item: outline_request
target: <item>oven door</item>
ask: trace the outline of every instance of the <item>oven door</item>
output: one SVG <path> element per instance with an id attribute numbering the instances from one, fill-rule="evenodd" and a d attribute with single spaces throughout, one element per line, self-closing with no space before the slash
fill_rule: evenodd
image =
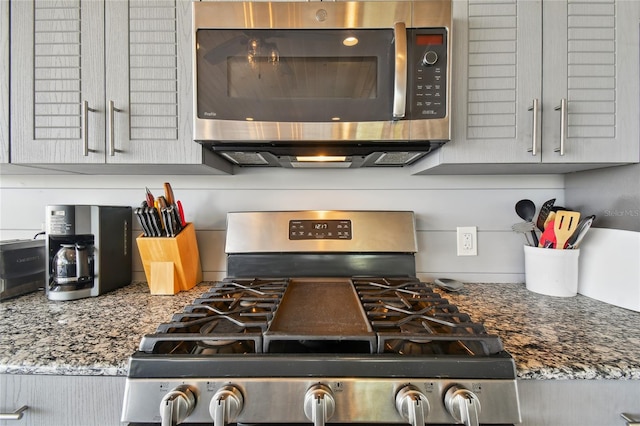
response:
<path id="1" fill-rule="evenodd" d="M 201 29 L 196 32 L 197 118 L 204 119 L 273 122 L 340 122 L 388 121 L 393 118 L 394 96 L 402 96 L 403 109 L 405 100 L 404 93 L 394 91 L 396 68 L 396 35 L 394 29 L 300 29 L 284 30 L 262 29 Z M 403 49 L 406 53 L 406 30 L 402 27 Z M 401 69 L 406 77 L 406 65 Z M 402 88 L 406 92 L 406 82 Z"/>

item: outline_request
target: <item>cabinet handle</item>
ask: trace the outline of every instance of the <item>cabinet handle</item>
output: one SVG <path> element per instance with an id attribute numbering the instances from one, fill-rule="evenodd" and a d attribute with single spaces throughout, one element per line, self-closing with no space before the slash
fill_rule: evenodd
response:
<path id="1" fill-rule="evenodd" d="M 116 149 L 115 149 L 114 126 L 114 113 L 123 111 L 121 109 L 115 108 L 114 101 L 110 100 L 108 108 L 109 115 L 108 120 L 108 132 L 109 154 L 111 156 L 115 156 Z"/>
<path id="2" fill-rule="evenodd" d="M 395 48 L 395 69 L 394 84 L 393 107 L 393 119 L 399 119 L 405 117 L 406 107 L 407 75 L 407 41 L 406 26 L 404 22 L 396 22 L 394 26 Z"/>
<path id="3" fill-rule="evenodd" d="M 566 139 L 567 127 L 567 99 L 562 97 L 560 106 L 555 108 L 556 111 L 560 110 L 561 114 L 560 125 L 561 129 L 560 130 L 560 146 L 553 151 L 555 152 L 559 152 L 560 156 L 564 156 L 564 151 Z"/>
<path id="4" fill-rule="evenodd" d="M 634 416 L 630 414 L 626 413 L 621 413 L 621 417 L 627 422 L 627 426 L 640 426 L 640 419 L 638 419 Z"/>
<path id="5" fill-rule="evenodd" d="M 83 151 L 83 156 L 88 156 L 89 152 L 89 143 L 88 138 L 89 140 L 88 129 L 88 113 L 90 109 L 88 105 L 88 101 L 84 100 L 82 106 L 82 129 Z"/>
<path id="6" fill-rule="evenodd" d="M 533 156 L 536 156 L 537 150 L 538 133 L 539 105 L 539 99 L 534 97 L 532 106 L 528 108 L 529 111 L 533 111 L 533 117 L 532 140 L 532 146 L 527 151 L 532 153 Z"/>
<path id="7" fill-rule="evenodd" d="M 20 420 L 23 416 L 24 411 L 28 410 L 28 405 L 24 405 L 12 413 L 0 413 L 0 420 Z"/>

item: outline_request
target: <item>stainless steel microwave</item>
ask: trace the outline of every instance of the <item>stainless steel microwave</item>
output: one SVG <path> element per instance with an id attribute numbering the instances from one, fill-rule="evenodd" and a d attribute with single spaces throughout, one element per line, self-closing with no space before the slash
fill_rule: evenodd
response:
<path id="1" fill-rule="evenodd" d="M 322 164 L 336 167 L 395 166 L 410 164 L 450 138 L 451 84 L 451 0 L 422 0 L 418 1 L 297 2 L 193 2 L 194 139 L 237 165 L 302 167 Z"/>

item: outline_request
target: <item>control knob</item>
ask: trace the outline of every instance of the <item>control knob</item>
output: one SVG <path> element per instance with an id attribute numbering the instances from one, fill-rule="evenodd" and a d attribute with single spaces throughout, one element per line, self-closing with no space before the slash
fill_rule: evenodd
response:
<path id="1" fill-rule="evenodd" d="M 457 422 L 461 422 L 467 426 L 478 426 L 479 422 L 478 418 L 481 410 L 480 402 L 477 396 L 472 392 L 458 385 L 452 385 L 446 392 L 444 398 L 445 407 L 449 413 Z"/>
<path id="2" fill-rule="evenodd" d="M 210 415 L 214 420 L 214 426 L 224 426 L 229 423 L 235 421 L 237 416 L 239 415 L 243 408 L 244 399 L 242 394 L 238 388 L 232 385 L 226 385 L 219 389 L 214 395 L 210 403 L 209 408 Z"/>
<path id="3" fill-rule="evenodd" d="M 162 399 L 160 406 L 161 426 L 174 426 L 183 422 L 192 412 L 196 404 L 196 398 L 195 393 L 189 385 L 181 385 L 168 392 Z"/>
<path id="4" fill-rule="evenodd" d="M 304 404 L 304 411 L 307 418 L 313 422 L 314 426 L 324 426 L 326 421 L 330 419 L 334 413 L 335 409 L 335 400 L 331 390 L 328 386 L 321 384 L 316 384 L 308 389 L 305 395 Z"/>
<path id="5" fill-rule="evenodd" d="M 422 61 L 422 65 L 425 66 L 429 66 L 433 65 L 437 62 L 438 58 L 437 52 L 433 51 L 427 51 L 423 56 Z"/>
<path id="6" fill-rule="evenodd" d="M 413 426 L 423 426 L 429 413 L 430 406 L 426 397 L 418 388 L 412 385 L 406 385 L 397 392 L 395 400 L 398 413 Z"/>

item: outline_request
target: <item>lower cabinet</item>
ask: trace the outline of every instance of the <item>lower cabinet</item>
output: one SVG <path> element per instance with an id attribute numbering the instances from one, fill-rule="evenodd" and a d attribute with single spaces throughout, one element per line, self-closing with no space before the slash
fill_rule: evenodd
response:
<path id="1" fill-rule="evenodd" d="M 531 426 L 570 426 L 574 425 L 587 426 L 627 426 L 626 421 L 621 417 L 621 413 L 631 414 L 636 419 L 640 419 L 640 380 L 519 380 L 518 385 L 522 419 L 522 425 Z"/>
<path id="2" fill-rule="evenodd" d="M 0 413 L 10 413 L 25 405 L 29 407 L 19 421 L 0 421 L 1 426 L 121 426 L 120 419 L 126 377 L 86 376 L 8 375 L 0 375 Z M 588 426 L 627 426 L 625 421 L 620 413 L 627 413 L 640 420 L 640 380 L 519 380 L 518 384 L 523 426 L 569 426 L 573 425 Z"/>
<path id="3" fill-rule="evenodd" d="M 0 420 L 0 426 L 119 426 L 126 378 L 110 376 L 60 376 L 38 375 L 7 375 L 0 375 L 0 413 L 11 413 L 25 405 L 29 406 L 20 420 Z"/>

